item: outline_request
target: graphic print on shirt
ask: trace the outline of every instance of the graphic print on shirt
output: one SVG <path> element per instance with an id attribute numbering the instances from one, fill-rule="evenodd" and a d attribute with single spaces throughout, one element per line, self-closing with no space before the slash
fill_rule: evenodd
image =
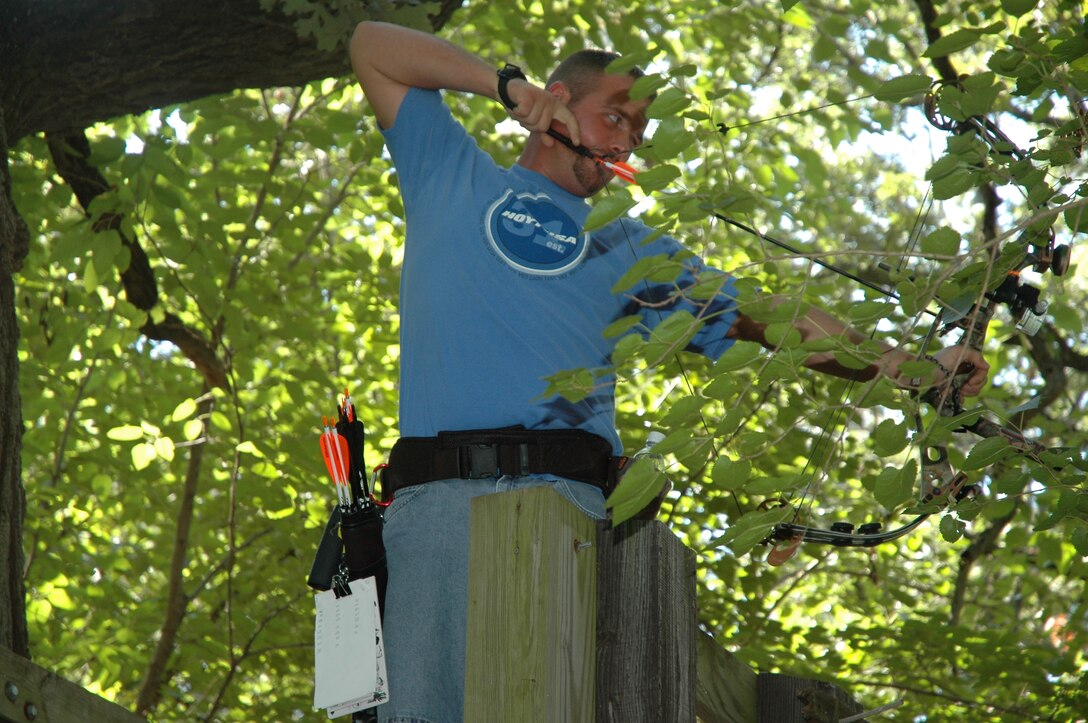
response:
<path id="1" fill-rule="evenodd" d="M 584 257 L 588 248 L 588 234 L 582 234 L 580 226 L 546 194 L 516 193 L 509 189 L 487 209 L 485 220 L 486 234 L 493 249 L 505 262 L 517 270 L 531 275 L 552 276 L 564 273 L 578 265 Z"/>

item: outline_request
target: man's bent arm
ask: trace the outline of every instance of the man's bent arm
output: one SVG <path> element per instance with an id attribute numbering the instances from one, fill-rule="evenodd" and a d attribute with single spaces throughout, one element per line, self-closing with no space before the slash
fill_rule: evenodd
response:
<path id="1" fill-rule="evenodd" d="M 388 130 L 394 123 L 401 104 L 410 87 L 467 92 L 498 100 L 498 79 L 496 69 L 478 57 L 436 36 L 393 24 L 367 21 L 357 26 L 350 43 L 350 56 L 353 68 L 381 126 Z M 580 142 L 577 124 L 572 114 L 556 96 L 546 90 L 516 78 L 508 84 L 508 94 L 517 106 L 509 114 L 531 131 L 543 132 L 549 128 L 553 119 L 564 123 L 576 143 Z"/>

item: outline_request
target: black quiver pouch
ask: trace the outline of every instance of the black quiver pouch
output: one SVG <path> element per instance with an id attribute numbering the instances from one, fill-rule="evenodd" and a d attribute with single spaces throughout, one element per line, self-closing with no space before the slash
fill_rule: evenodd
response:
<path id="1" fill-rule="evenodd" d="M 360 508 L 353 507 L 347 514 L 341 514 L 340 535 L 343 541 L 344 554 L 343 558 L 347 581 L 369 577 L 375 578 L 380 610 L 384 614 L 384 602 L 388 573 L 382 536 L 383 518 L 380 508 L 372 501 Z"/>
<path id="2" fill-rule="evenodd" d="M 372 502 L 361 506 L 354 506 L 345 513 L 340 506 L 334 508 L 326 525 L 317 549 L 307 582 L 310 587 L 319 591 L 335 589 L 340 596 L 347 590 L 347 582 L 374 576 L 376 585 L 380 610 L 384 614 L 384 601 L 388 575 L 382 534 L 383 518 L 379 507 Z"/>

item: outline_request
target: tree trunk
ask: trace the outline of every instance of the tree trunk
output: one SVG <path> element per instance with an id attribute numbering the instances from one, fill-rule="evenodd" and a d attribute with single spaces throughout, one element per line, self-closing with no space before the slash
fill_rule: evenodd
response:
<path id="1" fill-rule="evenodd" d="M 14 206 L 7 160 L 7 151 L 3 109 L 0 107 L 0 543 L 4 551 L 0 568 L 0 645 L 28 658 L 29 652 L 23 577 L 24 554 L 22 540 L 25 499 L 21 478 L 22 413 L 18 385 L 18 353 L 19 331 L 15 310 L 14 272 L 20 268 L 28 249 L 28 232 Z"/>

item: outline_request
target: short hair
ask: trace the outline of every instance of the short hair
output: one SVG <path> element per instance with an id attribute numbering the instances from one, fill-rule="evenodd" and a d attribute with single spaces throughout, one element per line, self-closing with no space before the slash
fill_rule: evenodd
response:
<path id="1" fill-rule="evenodd" d="M 576 101 L 591 90 L 594 80 L 600 75 L 606 73 L 609 65 L 621 57 L 619 53 L 597 49 L 584 49 L 571 54 L 559 64 L 547 79 L 546 84 L 548 86 L 555 82 L 563 82 L 570 91 L 572 101 Z M 637 66 L 626 72 L 630 77 L 637 79 L 646 74 Z"/>

